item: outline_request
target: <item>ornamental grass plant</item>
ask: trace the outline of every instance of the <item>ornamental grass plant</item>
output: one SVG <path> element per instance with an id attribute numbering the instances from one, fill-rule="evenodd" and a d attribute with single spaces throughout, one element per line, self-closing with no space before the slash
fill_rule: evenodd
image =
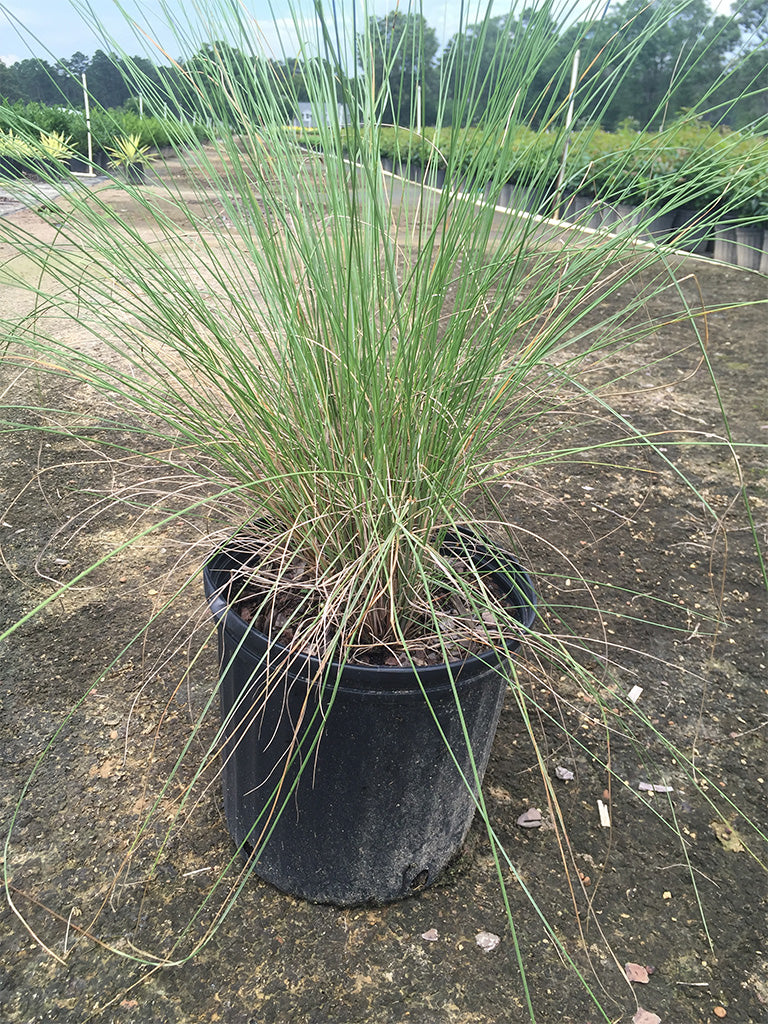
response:
<path id="1" fill-rule="evenodd" d="M 299 89 L 281 64 L 266 59 L 263 28 L 243 4 L 203 0 L 192 13 L 161 3 L 157 25 L 140 24 L 162 56 L 175 32 L 178 102 L 189 114 L 170 128 L 175 155 L 157 160 L 151 186 L 64 177 L 59 200 L 38 210 L 49 230 L 39 238 L 26 221 L 0 220 L 0 237 L 14 252 L 2 274 L 28 297 L 23 316 L 3 315 L 6 428 L 70 439 L 80 458 L 96 448 L 109 466 L 108 484 L 84 490 L 80 510 L 52 531 L 45 550 L 66 549 L 111 516 L 120 515 L 120 534 L 68 574 L 47 572 L 45 593 L 3 631 L 5 643 L 118 565 L 133 550 L 146 557 L 173 535 L 173 557 L 165 585 L 127 642 L 106 650 L 73 716 L 110 687 L 126 662 L 142 662 L 133 708 L 157 685 L 177 696 L 195 688 L 187 739 L 170 748 L 160 722 L 144 761 L 129 751 L 144 749 L 129 714 L 125 751 L 139 775 L 135 829 L 124 841 L 80 931 L 131 960 L 156 967 L 183 963 L 211 942 L 244 887 L 253 884 L 237 853 L 205 887 L 192 918 L 140 945 L 112 937 L 99 912 L 122 886 L 157 877 L 188 824 L 216 799 L 222 740 L 215 677 L 201 698 L 197 675 L 209 656 L 213 628 L 200 595 L 200 569 L 211 552 L 232 541 L 259 554 L 254 617 L 281 644 L 330 664 L 433 665 L 522 639 L 522 652 L 511 664 L 508 695 L 530 730 L 532 758 L 541 765 L 556 829 L 563 826 L 536 721 L 546 714 L 529 681 L 551 691 L 564 679 L 591 702 L 603 733 L 590 752 L 610 774 L 613 736 L 628 742 L 656 779 L 672 758 L 695 781 L 691 755 L 672 747 L 621 687 L 604 688 L 637 654 L 621 642 L 622 622 L 642 621 L 649 637 L 666 630 L 717 633 L 717 613 L 696 612 L 697 595 L 686 595 L 686 613 L 650 592 L 585 585 L 574 602 L 551 599 L 545 581 L 565 572 L 536 563 L 540 604 L 535 625 L 524 631 L 472 564 L 445 554 L 445 538 L 470 528 L 526 559 L 532 532 L 530 516 L 501 513 L 501 497 L 515 492 L 521 511 L 535 504 L 550 465 L 589 465 L 597 476 L 628 451 L 671 473 L 719 530 L 720 518 L 676 451 L 707 448 L 732 463 L 738 498 L 751 524 L 750 498 L 740 473 L 740 449 L 724 417 L 717 437 L 691 431 L 660 437 L 618 401 L 680 353 L 645 363 L 645 343 L 659 328 L 653 302 L 674 295 L 702 374 L 712 374 L 706 347 L 707 319 L 680 284 L 679 255 L 637 239 L 659 207 L 684 206 L 712 190 L 694 141 L 673 184 L 649 174 L 642 187 L 648 216 L 606 232 L 584 232 L 549 218 L 562 201 L 558 179 L 572 119 L 596 126 L 615 86 L 669 17 L 666 4 L 653 9 L 642 33 L 620 48 L 606 85 L 568 88 L 572 63 L 564 61 L 543 93 L 531 96 L 528 85 L 555 46 L 549 19 L 566 25 L 573 11 L 545 4 L 485 68 L 465 33 L 483 39 L 492 11 L 462 9 L 458 41 L 440 67 L 435 126 L 425 135 L 420 156 L 446 164 L 442 189 L 394 178 L 381 168 L 382 138 L 393 138 L 384 115 L 407 94 L 411 134 L 422 130 L 414 82 L 390 74 L 406 50 L 418 54 L 425 23 L 413 8 L 399 38 L 367 5 L 296 8 L 270 26 L 285 52 L 298 45 L 314 128 L 311 148 L 285 126 Z M 14 886 L 15 829 L 63 735 L 61 725 L 40 755 L 9 824 L 3 865 L 8 901 L 22 921 L 28 917 Z M 513 942 L 516 928 L 507 887 L 524 885 L 478 791 L 476 796 Z M 703 219 L 743 206 L 755 169 L 737 160 Z M 540 216 L 497 211 L 496 201 L 511 179 L 526 187 Z M 590 994 L 598 1018 L 610 1020 L 599 986 L 582 974 L 550 921 L 546 933 Z M 720 82 L 669 126 L 670 140 L 706 114 Z M 552 142 L 531 161 L 522 145 L 533 110 Z M 165 99 L 134 64 L 135 88 L 157 115 Z M 32 936 L 61 960 L 61 917 L 51 916 L 50 929 Z M 765 859 L 765 836 L 754 822 L 740 823 L 756 860 Z M 525 986 L 525 951 L 516 949 L 529 1015 L 535 1020 L 535 1001 Z M 626 159 L 645 152 L 642 132 L 627 144 Z M 424 87 L 430 70 L 416 59 L 413 75 Z M 201 141 L 192 121 L 205 121 L 212 141 Z M 565 724 L 568 742 L 582 748 L 580 732 Z M 472 127 L 496 145 L 474 146 Z M 324 714 L 333 715 L 334 688 L 329 685 Z M 24 180 L 16 191 L 34 198 L 34 185 Z M 481 75 L 494 82 L 482 104 Z M 578 427 L 599 422 L 599 438 Z"/>

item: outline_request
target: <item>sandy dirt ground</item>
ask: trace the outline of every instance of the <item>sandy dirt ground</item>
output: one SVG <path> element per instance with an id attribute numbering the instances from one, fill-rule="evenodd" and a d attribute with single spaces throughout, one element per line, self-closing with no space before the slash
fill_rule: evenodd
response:
<path id="1" fill-rule="evenodd" d="M 621 360 L 648 368 L 616 401 L 645 430 L 686 444 L 669 449 L 670 464 L 629 449 L 596 467 L 584 457 L 530 474 L 517 489 L 499 484 L 496 496 L 504 515 L 518 524 L 520 544 L 542 592 L 588 635 L 599 628 L 589 604 L 602 587 L 609 664 L 604 696 L 642 686 L 639 708 L 696 766 L 698 785 L 649 731 L 607 742 L 593 700 L 570 679 L 542 679 L 532 662 L 526 684 L 539 707 L 536 726 L 541 764 L 553 778 L 558 765 L 573 771 L 572 781 L 554 780 L 564 829 L 556 829 L 534 749 L 513 699 L 506 704 L 484 786 L 493 822 L 523 883 L 574 960 L 565 964 L 523 890 L 506 869 L 511 914 L 537 1020 L 546 1024 L 593 1024 L 603 1018 L 577 978 L 580 971 L 615 1021 L 631 1021 L 641 1005 L 667 1024 L 764 1024 L 768 1019 L 768 876 L 746 847 L 765 860 L 768 825 L 766 598 L 733 457 L 724 449 L 697 446 L 695 437 L 723 433 L 718 400 L 683 325 L 670 323 Z M 485 830 L 476 823 L 461 854 L 438 885 L 391 907 L 340 909 L 301 902 L 250 877 L 228 915 L 219 917 L 211 880 L 233 856 L 216 784 L 205 787 L 166 845 L 155 832 L 140 837 L 125 871 L 143 812 L 156 794 L 170 821 L 182 776 L 162 785 L 189 733 L 190 710 L 202 707 L 216 673 L 215 641 L 204 634 L 200 657 L 189 667 L 184 635 L 209 630 L 197 582 L 136 648 L 120 653 L 187 570 L 180 553 L 196 535 L 182 524 L 169 523 L 129 548 L 23 626 L 3 646 L 0 667 L 0 809 L 4 833 L 16 815 L 4 859 L 12 905 L 0 908 L 0 1019 L 11 1024 L 100 1021 L 139 1024 L 517 1024 L 528 1019 L 525 992 Z M 2 439 L 2 618 L 12 622 L 51 592 L 51 580 L 81 569 L 114 547 L 134 519 L 120 504 L 106 505 L 78 531 L 65 527 L 94 494 L 108 494 L 117 473 L 136 482 L 148 471 L 138 463 L 115 467 L 119 429 L 105 430 L 85 389 L 61 395 L 61 383 L 3 367 L 5 402 L 23 390 L 31 409 Z M 768 440 L 766 307 L 742 305 L 768 298 L 766 277 L 699 261 L 682 261 L 677 274 L 690 299 L 722 307 L 708 318 L 709 354 L 736 445 Z M 740 472 L 751 493 L 755 528 L 766 542 L 768 503 L 765 456 L 738 446 Z M 183 955 L 215 923 L 214 938 L 189 962 L 153 969 L 135 962 L 140 950 Z M 51 406 L 81 410 L 81 438 L 40 432 Z M 3 309 L 23 311 L 28 298 L 0 283 Z M 33 232 L 54 234 L 31 210 L 11 213 Z M 543 827 L 523 830 L 516 819 L 530 806 L 542 810 Z M 627 962 L 649 968 L 648 982 L 627 982 L 621 970 Z M 722 822 L 708 800 L 713 790 L 733 804 Z M 572 427 L 601 439 L 604 424 L 595 416 Z M 698 494 L 679 485 L 675 466 L 694 479 Z M 671 792 L 638 794 L 640 783 L 669 785 Z M 718 529 L 701 513 L 704 500 L 722 517 Z M 477 943 L 483 931 L 502 939 L 489 951 Z M 611 828 L 601 827 L 596 801 L 609 808 Z M 609 756 L 617 780 L 610 784 L 602 758 Z M 710 615 L 704 630 L 687 610 Z M 648 627 L 645 618 L 663 620 L 672 630 Z M 72 715 L 71 710 L 95 679 L 99 682 Z"/>

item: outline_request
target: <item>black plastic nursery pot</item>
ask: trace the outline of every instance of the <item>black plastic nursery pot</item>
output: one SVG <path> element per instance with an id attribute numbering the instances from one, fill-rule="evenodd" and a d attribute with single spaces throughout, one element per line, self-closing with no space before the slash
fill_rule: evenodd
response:
<path id="1" fill-rule="evenodd" d="M 388 902 L 406 897 L 433 883 L 462 844 L 475 811 L 474 775 L 465 737 L 469 738 L 479 779 L 486 769 L 508 680 L 505 658 L 493 649 L 456 663 L 415 668 L 332 664 L 322 669 L 316 658 L 294 655 L 253 628 L 226 602 L 231 575 L 248 557 L 226 547 L 211 558 L 204 571 L 206 595 L 217 625 L 221 680 L 220 695 L 225 737 L 222 769 L 225 813 L 231 836 L 247 856 L 253 854 L 255 874 L 286 892 L 317 902 L 345 905 Z M 531 580 L 512 556 L 479 546 L 479 559 L 493 558 L 493 575 L 521 625 L 530 628 L 535 616 L 535 596 Z M 519 645 L 510 639 L 508 651 Z"/>
<path id="2" fill-rule="evenodd" d="M 117 169 L 117 177 L 129 185 L 147 185 L 149 178 L 144 163 L 136 163 L 122 166 Z"/>
<path id="3" fill-rule="evenodd" d="M 95 173 L 108 169 L 109 161 L 107 154 L 102 151 L 98 150 L 93 153 L 92 161 L 89 162 L 84 156 L 75 156 L 70 158 L 69 163 L 69 168 L 72 173 L 88 173 L 92 171 Z"/>
<path id="4" fill-rule="evenodd" d="M 25 162 L 9 156 L 0 156 L 0 180 L 15 180 L 25 177 L 28 168 Z"/>

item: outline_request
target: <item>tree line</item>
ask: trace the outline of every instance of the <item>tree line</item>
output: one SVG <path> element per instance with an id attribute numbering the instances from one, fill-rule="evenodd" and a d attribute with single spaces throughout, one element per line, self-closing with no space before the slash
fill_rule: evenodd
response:
<path id="1" fill-rule="evenodd" d="M 564 30 L 554 22 L 546 5 L 488 20 L 451 39 L 441 52 L 435 31 L 419 16 L 397 10 L 372 22 L 372 34 L 379 42 L 375 69 L 380 79 L 388 69 L 389 121 L 405 126 L 416 122 L 416 90 L 418 85 L 423 123 L 451 122 L 450 107 L 458 92 L 471 93 L 471 103 L 458 104 L 478 123 L 494 97 L 494 79 L 501 73 L 503 61 L 514 60 L 516 38 L 533 31 L 541 42 L 542 58 L 535 68 L 521 70 L 521 91 L 517 105 L 524 121 L 534 127 L 544 127 L 553 110 L 561 110 L 570 88 L 571 57 L 577 48 L 580 52 L 579 90 L 596 97 L 602 126 L 611 131 L 621 124 L 657 128 L 662 120 L 703 101 L 725 123 L 737 128 L 755 123 L 768 116 L 768 0 L 743 0 L 734 16 L 714 16 L 706 0 L 693 0 L 683 6 L 671 0 L 650 4 L 645 0 L 627 0 L 610 8 L 602 19 L 577 23 Z M 643 37 L 653 18 L 657 27 L 631 61 L 625 60 L 634 40 Z M 472 83 L 462 79 L 466 67 L 474 67 Z M 713 85 L 726 74 L 725 84 L 713 89 Z M 438 110 L 440 100 L 448 103 L 447 111 Z"/>
<path id="2" fill-rule="evenodd" d="M 768 115 L 768 0 L 743 0 L 734 18 L 713 15 L 705 0 L 693 0 L 683 7 L 671 0 L 649 5 L 646 0 L 623 0 L 599 20 L 576 23 L 564 30 L 553 20 L 546 6 L 489 19 L 449 39 L 442 49 L 435 31 L 422 16 L 397 9 L 382 17 L 370 19 L 370 37 L 376 41 L 372 66 L 381 85 L 384 120 L 397 125 L 451 123 L 454 102 L 477 124 L 494 101 L 494 81 L 505 61 L 514 61 L 516 38 L 533 31 L 542 42 L 542 58 L 535 68 L 522 68 L 517 114 L 533 127 L 545 127 L 552 111 L 561 109 L 569 88 L 570 56 L 578 47 L 581 55 L 579 87 L 598 98 L 599 122 L 609 130 L 621 124 L 656 127 L 663 118 L 699 104 L 703 97 L 724 123 L 740 128 Z M 224 55 L 231 74 L 253 83 L 253 64 L 264 64 L 262 72 L 281 85 L 286 122 L 294 116 L 298 103 L 308 98 L 307 80 L 318 75 L 317 65 L 309 75 L 301 60 L 266 60 L 219 41 L 174 64 L 156 65 L 144 57 L 125 58 L 99 49 L 91 58 L 79 52 L 53 63 L 32 57 L 0 68 L 0 96 L 6 103 L 35 102 L 77 109 L 83 106 L 81 75 L 85 71 L 91 100 L 107 108 L 138 104 L 136 81 L 141 78 L 156 103 L 163 102 L 173 114 L 194 114 L 194 77 Z M 627 70 L 621 65 L 628 46 L 666 6 L 668 14 Z M 354 96 L 354 84 L 340 82 L 339 93 Z M 712 89 L 725 70 L 732 72 L 725 85 Z M 465 71 L 473 67 L 471 82 Z"/>

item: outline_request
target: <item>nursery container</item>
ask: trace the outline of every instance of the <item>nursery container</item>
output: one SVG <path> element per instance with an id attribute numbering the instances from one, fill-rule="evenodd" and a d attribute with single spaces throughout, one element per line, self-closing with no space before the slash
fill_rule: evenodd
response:
<path id="1" fill-rule="evenodd" d="M 747 269 L 759 270 L 762 258 L 763 242 L 763 226 L 752 226 L 737 227 L 735 240 L 736 248 L 736 265 Z"/>
<path id="2" fill-rule="evenodd" d="M 464 734 L 469 738 L 479 779 L 486 768 L 508 680 L 508 666 L 500 652 L 490 649 L 460 662 L 420 668 L 332 664 L 323 668 L 316 658 L 291 653 L 248 625 L 226 601 L 230 575 L 248 557 L 226 548 L 210 559 L 204 574 L 208 602 L 217 623 L 221 680 L 221 710 L 226 733 L 222 770 L 226 818 L 233 840 L 248 854 L 266 838 L 266 845 L 255 859 L 254 872 L 283 891 L 318 902 L 346 905 L 397 900 L 432 884 L 464 840 L 474 815 L 476 784 Z M 472 560 L 488 567 L 523 627 L 533 624 L 535 596 L 529 577 L 512 557 L 480 544 Z M 510 637 L 508 650 L 518 643 Z"/>

